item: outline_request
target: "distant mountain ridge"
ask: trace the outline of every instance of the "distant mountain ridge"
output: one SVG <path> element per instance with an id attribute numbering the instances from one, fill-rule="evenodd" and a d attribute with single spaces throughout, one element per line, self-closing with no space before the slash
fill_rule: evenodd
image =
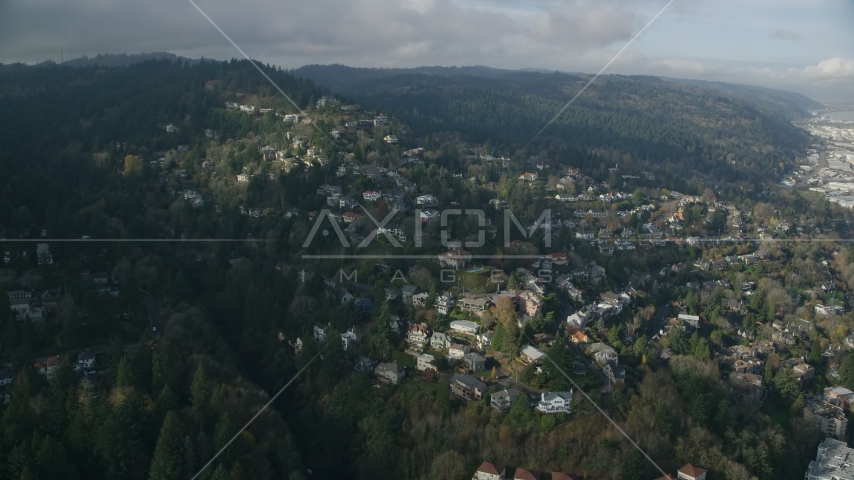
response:
<path id="1" fill-rule="evenodd" d="M 704 88 L 716 90 L 737 96 L 753 102 L 763 107 L 777 112 L 793 120 L 810 116 L 809 110 L 824 109 L 825 105 L 801 94 L 780 90 L 756 86 L 699 80 L 691 80 L 671 78 L 664 78 L 665 80 L 680 83 L 685 83 Z"/>
<path id="2" fill-rule="evenodd" d="M 413 74 L 422 74 L 448 77 L 467 76 L 486 78 L 504 78 L 519 73 L 530 73 L 545 74 L 560 73 L 577 76 L 577 72 L 562 72 L 536 68 L 513 69 L 502 69 L 479 65 L 455 67 L 427 66 L 408 68 L 379 68 L 351 67 L 339 64 L 324 65 L 314 64 L 303 66 L 292 71 L 295 75 L 310 79 L 341 93 L 351 93 L 353 85 L 398 75 Z M 823 109 L 824 105 L 802 94 L 757 86 L 691 79 L 659 77 L 666 81 L 693 85 L 702 88 L 723 92 L 752 102 L 762 107 L 778 113 L 791 120 L 808 117 L 810 109 Z M 63 65 L 80 67 L 87 66 L 120 67 L 152 60 L 186 61 L 194 65 L 203 59 L 186 58 L 169 52 L 151 52 L 138 54 L 99 54 L 94 57 L 84 56 L 66 61 Z"/>
<path id="3" fill-rule="evenodd" d="M 297 76 L 312 80 L 342 94 L 356 93 L 364 83 L 401 75 L 416 74 L 432 75 L 445 77 L 466 76 L 486 78 L 490 79 L 505 78 L 522 73 L 529 73 L 545 75 L 555 74 L 576 75 L 585 75 L 577 72 L 563 72 L 532 68 L 515 70 L 478 66 L 449 67 L 431 66 L 408 68 L 379 68 L 351 67 L 339 64 L 324 65 L 312 64 L 291 71 Z M 687 84 L 728 94 L 754 103 L 761 107 L 775 112 L 790 120 L 800 119 L 810 116 L 809 109 L 824 109 L 824 105 L 801 94 L 763 87 L 729 83 L 651 76 L 669 82 Z"/>
<path id="4" fill-rule="evenodd" d="M 124 67 L 148 61 L 159 60 L 186 61 L 194 65 L 203 59 L 191 59 L 167 52 L 150 52 L 152 53 L 130 54 L 99 54 L 94 57 L 83 56 L 63 62 L 64 66 L 80 67 L 97 66 L 112 68 L 117 67 Z M 51 61 L 44 64 L 52 64 L 56 62 Z"/>
<path id="5" fill-rule="evenodd" d="M 523 147 L 537 137 L 534 151 L 556 145 L 569 145 L 582 149 L 628 153 L 631 157 L 659 164 L 674 162 L 689 176 L 700 172 L 729 180 L 778 176 L 793 166 L 808 144 L 810 135 L 792 124 L 791 119 L 808 115 L 810 100 L 767 89 L 733 88 L 728 91 L 648 76 L 603 75 L 538 137 L 538 132 L 591 79 L 593 75 L 501 70 L 484 67 L 425 67 L 414 69 L 385 69 L 353 68 L 340 65 L 311 65 L 292 71 L 295 76 L 309 79 L 369 108 L 394 114 L 419 134 L 458 132 L 466 142 L 496 141 L 511 149 Z"/>

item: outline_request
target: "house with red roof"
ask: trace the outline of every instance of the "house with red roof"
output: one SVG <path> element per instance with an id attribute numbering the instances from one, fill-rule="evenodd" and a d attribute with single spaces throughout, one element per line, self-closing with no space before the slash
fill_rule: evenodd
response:
<path id="1" fill-rule="evenodd" d="M 541 476 L 539 472 L 529 470 L 522 468 L 517 468 L 513 478 L 513 480 L 540 480 Z"/>
<path id="2" fill-rule="evenodd" d="M 581 480 L 582 477 L 574 474 L 569 474 L 561 472 L 552 472 L 551 476 L 552 480 Z"/>
<path id="3" fill-rule="evenodd" d="M 505 466 L 484 461 L 476 471 L 471 480 L 506 480 L 506 468 Z"/>
<path id="4" fill-rule="evenodd" d="M 707 470 L 694 466 L 689 463 L 677 470 L 677 476 L 666 475 L 657 479 L 658 480 L 705 480 L 706 478 Z"/>
<path id="5" fill-rule="evenodd" d="M 706 476 L 707 470 L 691 465 L 693 464 L 688 463 L 677 471 L 677 477 L 682 480 L 705 480 Z"/>

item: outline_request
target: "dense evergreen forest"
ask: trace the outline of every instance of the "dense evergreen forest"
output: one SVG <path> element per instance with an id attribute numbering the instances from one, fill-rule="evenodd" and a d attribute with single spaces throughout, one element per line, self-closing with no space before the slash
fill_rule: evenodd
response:
<path id="1" fill-rule="evenodd" d="M 779 174 L 790 169 L 807 144 L 807 135 L 795 127 L 783 116 L 726 92 L 669 82 L 653 77 L 631 77 L 607 75 L 597 79 L 581 97 L 550 126 L 534 149 L 560 143 L 595 149 L 616 149 L 630 154 L 634 159 L 658 163 L 674 162 L 711 176 L 717 180 L 732 181 L 747 175 L 760 178 L 770 172 Z M 443 75 L 415 71 L 355 69 L 338 65 L 303 67 L 294 73 L 340 90 L 371 106 L 392 110 L 413 127 L 426 132 L 452 131 L 462 133 L 466 140 L 477 142 L 491 141 L 516 148 L 526 145 L 546 124 L 589 80 L 591 76 L 555 73 L 515 72 L 489 76 L 474 76 L 464 69 Z"/>

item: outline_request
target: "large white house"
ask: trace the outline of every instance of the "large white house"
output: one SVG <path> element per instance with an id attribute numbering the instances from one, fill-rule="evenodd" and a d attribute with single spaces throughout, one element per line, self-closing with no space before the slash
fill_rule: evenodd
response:
<path id="1" fill-rule="evenodd" d="M 425 324 L 414 324 L 409 327 L 406 337 L 406 342 L 411 345 L 420 346 L 425 345 L 430 337 L 430 332 Z"/>
<path id="2" fill-rule="evenodd" d="M 541 394 L 541 398 L 536 407 L 537 410 L 544 414 L 563 413 L 570 413 L 570 405 L 572 397 L 572 390 L 565 392 L 550 392 Z"/>
<path id="3" fill-rule="evenodd" d="M 526 345 L 520 349 L 520 355 L 522 359 L 525 363 L 531 364 L 536 362 L 546 355 L 542 350 L 530 345 Z"/>
<path id="4" fill-rule="evenodd" d="M 435 359 L 432 355 L 426 354 L 420 354 L 417 358 L 416 370 L 421 371 L 437 371 L 437 368 L 434 364 Z"/>
<path id="5" fill-rule="evenodd" d="M 463 320 L 454 320 L 450 324 L 451 329 L 457 332 L 469 335 L 476 335 L 479 329 L 479 325 L 474 322 Z"/>

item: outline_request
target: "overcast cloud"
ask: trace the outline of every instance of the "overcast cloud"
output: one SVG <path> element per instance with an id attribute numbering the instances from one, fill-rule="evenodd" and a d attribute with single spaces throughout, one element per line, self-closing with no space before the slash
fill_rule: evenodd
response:
<path id="1" fill-rule="evenodd" d="M 501 68 L 541 68 L 550 70 L 596 72 L 667 2 L 658 0 L 318 0 L 310 2 L 197 0 L 198 5 L 253 58 L 292 69 L 310 63 L 340 63 L 354 66 L 407 67 L 426 65 L 485 65 Z M 611 68 L 612 73 L 647 74 L 746 83 L 798 91 L 821 101 L 854 101 L 854 2 L 823 0 L 677 0 Z M 191 57 L 230 58 L 240 55 L 186 0 L 149 0 L 142 2 L 107 0 L 0 0 L 0 44 L 5 62 L 20 61 L 31 63 L 58 58 L 63 50 L 66 59 L 86 54 L 167 51 Z"/>

